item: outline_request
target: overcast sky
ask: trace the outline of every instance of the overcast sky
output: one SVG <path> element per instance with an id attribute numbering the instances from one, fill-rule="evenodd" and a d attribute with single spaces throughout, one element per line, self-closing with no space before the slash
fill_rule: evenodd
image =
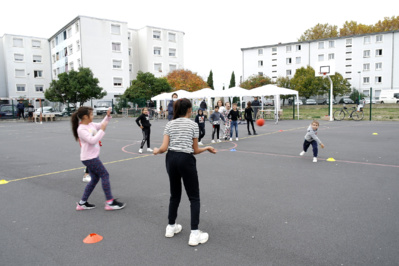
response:
<path id="1" fill-rule="evenodd" d="M 385 17 L 398 16 L 399 5 L 396 1 L 386 0 L 373 1 L 343 0 L 330 1 L 298 0 L 269 1 L 261 0 L 230 1 L 204 0 L 200 1 L 180 0 L 115 0 L 111 1 L 77 0 L 60 1 L 38 0 L 3 1 L 0 11 L 0 36 L 11 34 L 49 38 L 78 15 L 128 22 L 128 28 L 137 29 L 147 26 L 153 26 L 177 30 L 185 32 L 184 43 L 184 62 L 185 68 L 197 73 L 206 80 L 212 68 L 215 88 L 220 90 L 224 84 L 228 87 L 232 71 L 234 70 L 238 86 L 242 72 L 242 57 L 241 48 L 297 41 L 303 32 L 319 23 L 327 23 L 341 27 L 346 20 L 366 24 L 374 24 Z"/>

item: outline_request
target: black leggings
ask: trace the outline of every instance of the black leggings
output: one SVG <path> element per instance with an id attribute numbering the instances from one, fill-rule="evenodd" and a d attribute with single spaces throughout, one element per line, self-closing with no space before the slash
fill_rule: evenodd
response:
<path id="1" fill-rule="evenodd" d="M 147 141 L 147 148 L 150 148 L 150 135 L 151 131 L 150 128 L 143 128 L 142 130 L 143 136 L 143 140 L 142 140 L 140 148 L 142 149 L 143 148 L 146 141 Z"/>
<path id="2" fill-rule="evenodd" d="M 198 141 L 201 142 L 201 140 L 205 135 L 205 126 L 201 127 L 200 125 L 199 130 L 199 137 Z"/>
<path id="3" fill-rule="evenodd" d="M 251 123 L 253 131 L 255 132 L 253 120 L 252 119 L 250 120 L 247 119 L 247 128 L 248 132 L 250 132 L 249 123 Z"/>
<path id="4" fill-rule="evenodd" d="M 213 127 L 212 140 L 214 139 L 215 131 L 217 134 L 217 139 L 219 139 L 220 124 L 216 124 L 218 125 L 213 125 Z"/>

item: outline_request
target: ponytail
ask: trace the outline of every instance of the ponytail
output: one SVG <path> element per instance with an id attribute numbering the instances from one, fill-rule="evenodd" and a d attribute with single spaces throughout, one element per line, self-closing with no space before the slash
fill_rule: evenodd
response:
<path id="1" fill-rule="evenodd" d="M 93 110 L 93 108 L 84 106 L 81 106 L 77 111 L 72 114 L 71 119 L 72 131 L 76 141 L 79 139 L 77 130 L 79 126 L 79 120 L 83 120 L 82 119 L 84 115 L 90 116 L 90 114 Z"/>
<path id="2" fill-rule="evenodd" d="M 183 98 L 178 100 L 173 103 L 173 120 L 178 118 L 186 116 L 188 109 L 192 108 L 192 104 L 191 104 L 190 100 L 186 99 L 187 98 Z"/>

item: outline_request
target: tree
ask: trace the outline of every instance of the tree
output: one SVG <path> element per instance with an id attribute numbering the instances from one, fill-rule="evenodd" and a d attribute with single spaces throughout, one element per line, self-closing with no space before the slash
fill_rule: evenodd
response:
<path id="1" fill-rule="evenodd" d="M 195 73 L 194 73 L 189 70 L 185 70 L 181 69 L 179 70 L 175 70 L 171 72 L 167 75 L 167 80 L 171 87 L 176 89 L 177 90 L 181 90 L 179 89 L 190 91 L 190 92 L 199 90 L 208 87 L 208 84 L 199 76 Z"/>
<path id="2" fill-rule="evenodd" d="M 315 74 L 315 72 L 313 68 L 309 66 L 305 67 L 302 67 L 296 70 L 296 72 L 294 76 L 291 80 L 291 88 L 298 91 L 300 96 L 308 98 L 313 95 L 316 95 L 318 92 L 322 79 L 316 79 Z"/>
<path id="3" fill-rule="evenodd" d="M 264 85 L 271 84 L 273 83 L 270 77 L 261 75 L 252 75 L 246 80 L 240 84 L 240 87 L 247 89 L 250 89 L 259 87 Z"/>
<path id="4" fill-rule="evenodd" d="M 366 97 L 366 95 L 362 93 L 360 93 L 357 89 L 353 89 L 353 90 L 349 97 L 355 102 L 358 102 L 356 101 L 360 99 L 359 98 L 361 99 L 365 97 Z"/>
<path id="5" fill-rule="evenodd" d="M 376 32 L 381 32 L 388 31 L 399 30 L 399 16 L 392 16 L 391 18 L 387 17 L 385 17 L 383 21 L 378 21 L 374 26 L 375 33 Z"/>
<path id="6" fill-rule="evenodd" d="M 374 28 L 372 25 L 358 24 L 358 23 L 354 21 L 349 21 L 351 22 L 346 21 L 343 26 L 340 30 L 340 36 L 344 36 L 357 35 L 363 34 L 370 33 L 374 32 Z"/>
<path id="7" fill-rule="evenodd" d="M 339 95 L 342 96 L 347 94 L 351 92 L 351 86 L 349 82 L 345 79 L 343 77 L 340 73 L 336 72 L 335 75 L 330 76 L 331 79 L 333 84 L 333 94 L 334 98 Z M 329 78 L 317 77 L 319 79 L 321 78 L 321 82 L 319 82 L 320 86 L 319 85 L 319 90 L 317 94 L 321 95 L 330 93 L 330 81 L 327 79 Z"/>
<path id="8" fill-rule="evenodd" d="M 279 87 L 290 89 L 291 87 L 291 80 L 289 76 L 285 77 L 279 76 L 276 81 L 276 85 Z M 285 104 L 285 100 L 290 98 L 293 96 L 289 95 L 282 95 L 279 97 L 283 99 L 283 105 Z"/>
<path id="9" fill-rule="evenodd" d="M 235 87 L 236 86 L 235 77 L 234 71 L 233 70 L 230 81 L 229 88 Z"/>
<path id="10" fill-rule="evenodd" d="M 211 88 L 213 90 L 214 90 L 213 79 L 213 73 L 211 69 L 210 72 L 210 73 L 207 80 L 207 83 L 210 89 Z"/>
<path id="11" fill-rule="evenodd" d="M 93 98 L 96 99 L 101 99 L 108 94 L 102 88 L 98 86 L 99 80 L 95 78 L 90 68 L 84 68 L 80 67 L 78 71 L 71 70 L 71 71 L 62 73 L 58 75 L 58 80 L 52 80 L 49 89 L 46 90 L 44 95 L 47 100 L 55 102 L 60 102 L 64 103 L 68 102 L 73 104 L 80 103 L 81 106 L 86 102 Z"/>
<path id="12" fill-rule="evenodd" d="M 166 78 L 156 78 L 152 73 L 139 71 L 136 79 L 132 81 L 131 86 L 127 88 L 123 95 L 128 101 L 134 102 L 135 100 L 142 99 L 148 100 L 152 97 L 156 95 L 160 94 L 164 92 L 171 92 L 172 88 L 168 82 Z"/>
<path id="13" fill-rule="evenodd" d="M 305 31 L 298 40 L 299 42 L 313 40 L 329 38 L 338 37 L 338 27 L 334 25 L 330 25 L 328 23 L 324 24 L 318 24 L 312 28 Z"/>

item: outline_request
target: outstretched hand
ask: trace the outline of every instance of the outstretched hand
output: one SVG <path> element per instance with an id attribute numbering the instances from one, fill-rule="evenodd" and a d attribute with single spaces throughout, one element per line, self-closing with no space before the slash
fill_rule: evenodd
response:
<path id="1" fill-rule="evenodd" d="M 325 147 L 324 144 L 319 145 L 322 147 L 320 148 L 324 148 Z"/>
<path id="2" fill-rule="evenodd" d="M 210 146 L 208 146 L 206 147 L 209 152 L 215 154 L 217 153 L 217 151 L 214 147 Z"/>

